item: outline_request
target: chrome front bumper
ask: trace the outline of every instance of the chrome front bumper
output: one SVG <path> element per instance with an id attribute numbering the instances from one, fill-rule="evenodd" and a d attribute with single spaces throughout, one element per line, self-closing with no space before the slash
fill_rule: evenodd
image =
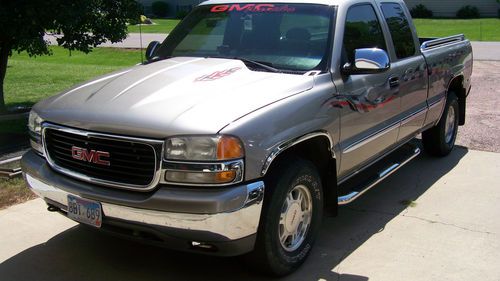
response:
<path id="1" fill-rule="evenodd" d="M 192 198 L 193 191 L 186 190 L 186 194 L 178 190 L 167 194 L 175 194 L 192 206 L 199 203 L 202 207 L 207 206 L 207 201 L 211 200 L 209 206 L 231 206 L 222 208 L 223 211 L 215 213 L 194 213 L 169 211 L 140 208 L 140 203 L 153 199 L 161 203 L 156 206 L 162 206 L 161 202 L 172 205 L 172 200 L 159 190 L 144 201 L 138 200 L 133 204 L 127 204 L 130 200 L 110 202 L 104 197 L 99 201 L 100 195 L 91 196 L 86 188 L 96 188 L 86 183 L 82 183 L 59 174 L 50 169 L 47 165 L 45 160 L 29 151 L 23 158 L 22 162 L 24 178 L 33 192 L 42 198 L 48 203 L 66 212 L 68 195 L 87 198 L 101 202 L 104 217 L 103 225 L 107 224 L 105 219 L 116 220 L 133 225 L 141 225 L 161 229 L 165 229 L 175 233 L 178 238 L 184 238 L 194 242 L 198 235 L 201 242 L 225 242 L 232 241 L 255 235 L 258 229 L 264 193 L 264 183 L 260 181 L 222 190 L 223 194 L 215 197 L 202 193 L 196 198 Z M 188 237 L 182 237 L 182 233 L 189 233 Z M 160 189 L 168 189 L 168 187 L 160 187 Z M 227 203 L 232 200 L 237 203 Z"/>
<path id="2" fill-rule="evenodd" d="M 258 227 L 261 210 L 264 186 L 263 182 L 258 182 L 247 185 L 248 197 L 244 206 L 240 209 L 233 212 L 212 214 L 197 214 L 175 213 L 134 208 L 101 202 L 104 217 L 118 219 L 131 222 L 185 230 L 204 231 L 216 234 L 224 237 L 230 240 L 235 240 L 249 236 L 256 233 Z M 34 193 L 44 199 L 48 199 L 61 205 L 67 208 L 67 195 L 78 196 L 44 183 L 40 180 L 34 178 L 28 174 L 25 174 L 26 181 Z"/>

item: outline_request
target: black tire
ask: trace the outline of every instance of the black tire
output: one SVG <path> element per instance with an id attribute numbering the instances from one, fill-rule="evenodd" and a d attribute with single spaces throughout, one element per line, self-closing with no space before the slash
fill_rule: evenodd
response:
<path id="1" fill-rule="evenodd" d="M 449 154 L 453 150 L 458 130 L 459 114 L 459 108 L 457 96 L 452 91 L 448 95 L 445 108 L 438 124 L 422 133 L 422 139 L 424 148 L 427 153 L 433 156 L 439 157 L 443 157 Z M 451 133 L 447 134 L 447 127 L 453 124 L 452 131 Z M 451 114 L 450 111 L 453 111 L 453 121 L 450 121 Z"/>
<path id="2" fill-rule="evenodd" d="M 251 269 L 257 269 L 266 274 L 277 276 L 287 275 L 297 269 L 306 259 L 312 247 L 320 227 L 323 213 L 323 197 L 320 177 L 315 167 L 311 162 L 295 157 L 291 157 L 279 163 L 266 182 L 266 190 L 257 239 L 254 251 L 247 256 L 247 261 L 252 265 Z M 297 205 L 295 201 L 288 201 L 301 192 L 305 197 L 309 193 L 310 205 L 305 203 Z M 303 228 L 307 223 L 307 219 L 302 219 L 300 223 L 294 218 L 303 217 L 305 206 L 312 206 L 309 227 Z M 299 243 L 293 244 L 293 236 L 287 236 L 288 231 L 284 228 L 289 229 L 305 229 L 307 230 L 298 232 L 297 237 L 303 237 Z M 280 233 L 288 237 L 283 243 L 279 240 Z M 280 219 L 282 211 L 286 209 L 290 211 L 284 211 L 287 215 Z M 285 205 L 285 201 L 294 203 Z M 287 251 L 286 246 L 290 246 Z"/>

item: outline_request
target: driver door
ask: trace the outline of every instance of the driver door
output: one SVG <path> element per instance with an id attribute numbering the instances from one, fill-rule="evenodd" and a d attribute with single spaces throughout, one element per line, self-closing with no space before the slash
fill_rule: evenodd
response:
<path id="1" fill-rule="evenodd" d="M 377 157 L 381 155 L 396 143 L 399 128 L 400 98 L 398 98 L 399 88 L 394 82 L 390 70 L 381 73 L 352 75 L 342 75 L 342 80 L 337 83 L 337 89 L 341 99 L 345 100 L 341 113 L 341 127 L 340 148 L 342 153 L 339 174 L 339 182 Z M 379 13 L 371 4 L 367 3 L 350 7 L 347 12 L 343 42 L 343 52 L 341 64 L 354 62 L 354 50 L 364 48 L 377 48 L 387 51 L 387 40 L 382 29 Z"/>

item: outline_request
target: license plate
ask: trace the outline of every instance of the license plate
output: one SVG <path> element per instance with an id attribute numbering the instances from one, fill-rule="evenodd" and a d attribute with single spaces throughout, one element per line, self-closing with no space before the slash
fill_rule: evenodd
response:
<path id="1" fill-rule="evenodd" d="M 101 227 L 102 221 L 102 215 L 101 204 L 98 202 L 69 195 L 67 196 L 68 204 L 68 211 L 67 213 L 68 217 L 76 221 L 90 225 L 98 228 Z"/>

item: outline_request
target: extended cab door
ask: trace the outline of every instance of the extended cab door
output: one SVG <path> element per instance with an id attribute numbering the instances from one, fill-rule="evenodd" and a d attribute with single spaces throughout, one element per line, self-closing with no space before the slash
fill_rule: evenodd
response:
<path id="1" fill-rule="evenodd" d="M 382 1 L 380 5 L 391 39 L 389 42 L 390 46 L 391 64 L 391 82 L 397 84 L 395 87 L 401 100 L 401 125 L 398 136 L 398 142 L 402 142 L 414 137 L 415 133 L 422 128 L 425 118 L 427 110 L 427 101 L 428 79 L 427 66 L 423 56 L 420 52 L 418 45 L 418 38 L 411 22 L 408 11 L 400 2 L 393 1 L 389 2 Z"/>
<path id="2" fill-rule="evenodd" d="M 400 102 L 397 89 L 390 84 L 391 70 L 380 73 L 368 74 L 354 74 L 348 75 L 340 73 L 334 74 L 334 81 L 337 87 L 338 94 L 337 98 L 344 101 L 341 111 L 341 131 L 340 136 L 341 162 L 339 172 L 339 181 L 391 148 L 396 143 L 399 127 Z M 338 23 L 340 31 L 336 35 L 336 40 L 342 40 L 342 46 L 337 46 L 336 50 L 342 49 L 341 54 L 333 54 L 342 57 L 334 59 L 334 63 L 341 66 L 347 63 L 353 63 L 355 50 L 363 48 L 379 48 L 387 51 L 387 39 L 381 25 L 381 16 L 374 1 L 368 3 L 356 4 L 350 7 L 346 11 L 340 10 Z"/>

